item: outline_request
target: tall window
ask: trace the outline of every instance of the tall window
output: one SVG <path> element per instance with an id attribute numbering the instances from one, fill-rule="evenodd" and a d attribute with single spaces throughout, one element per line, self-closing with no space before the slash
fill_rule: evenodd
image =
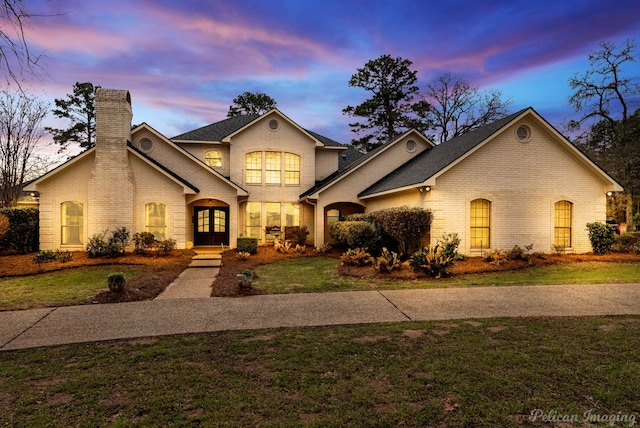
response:
<path id="1" fill-rule="evenodd" d="M 571 236 L 572 214 L 572 203 L 567 201 L 559 201 L 554 204 L 554 245 L 560 247 L 566 248 L 571 247 Z"/>
<path id="2" fill-rule="evenodd" d="M 261 239 L 261 218 L 262 214 L 261 210 L 262 204 L 261 202 L 248 202 L 246 205 L 246 236 Z"/>
<path id="3" fill-rule="evenodd" d="M 285 226 L 300 226 L 300 203 L 285 203 Z"/>
<path id="4" fill-rule="evenodd" d="M 61 245 L 79 245 L 83 244 L 83 225 L 84 221 L 83 217 L 83 205 L 81 202 L 73 201 L 68 201 L 61 204 Z"/>
<path id="5" fill-rule="evenodd" d="M 246 183 L 251 184 L 262 184 L 262 152 L 251 152 L 246 154 Z"/>
<path id="6" fill-rule="evenodd" d="M 205 153 L 205 162 L 208 166 L 213 167 L 222 167 L 222 155 L 220 150 L 210 150 Z"/>
<path id="7" fill-rule="evenodd" d="M 145 231 L 153 234 L 156 240 L 162 241 L 166 239 L 166 207 L 165 203 L 153 202 L 145 205 Z"/>
<path id="8" fill-rule="evenodd" d="M 285 153 L 285 184 L 290 185 L 300 185 L 300 156 L 292 153 Z"/>
<path id="9" fill-rule="evenodd" d="M 266 152 L 265 166 L 266 184 L 281 184 L 281 152 Z"/>
<path id="10" fill-rule="evenodd" d="M 340 211 L 336 209 L 332 209 L 327 211 L 327 224 L 332 224 L 330 223 L 338 222 L 340 219 Z"/>
<path id="11" fill-rule="evenodd" d="M 491 202 L 484 199 L 478 199 L 471 201 L 470 220 L 471 227 L 470 230 L 470 247 L 473 249 L 486 248 L 490 248 L 490 216 Z"/>

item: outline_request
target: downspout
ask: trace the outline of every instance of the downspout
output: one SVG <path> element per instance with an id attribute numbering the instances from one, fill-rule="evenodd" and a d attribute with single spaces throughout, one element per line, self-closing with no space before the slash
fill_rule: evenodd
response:
<path id="1" fill-rule="evenodd" d="M 313 200 L 309 198 L 305 198 L 305 202 L 313 206 L 314 208 L 314 246 L 317 247 L 318 245 L 318 231 L 317 216 L 316 218 L 317 212 L 317 201 L 313 201 Z M 323 229 L 323 234 L 324 232 L 324 227 Z"/>

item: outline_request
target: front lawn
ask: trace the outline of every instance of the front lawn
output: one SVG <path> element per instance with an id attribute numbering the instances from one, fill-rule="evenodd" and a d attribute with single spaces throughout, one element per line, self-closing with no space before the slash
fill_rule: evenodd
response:
<path id="1" fill-rule="evenodd" d="M 364 278 L 356 276 L 342 276 L 337 273 L 338 259 L 326 257 L 315 257 L 280 261 L 254 267 L 257 278 L 254 282 L 255 287 L 269 294 L 286 293 L 303 293 L 307 292 L 385 289 L 390 289 L 479 286 L 537 285 L 599 283 L 624 283 L 640 281 L 640 263 L 624 262 L 577 262 L 526 267 L 515 270 L 466 274 L 458 274 L 447 278 L 433 279 L 424 277 L 404 280 L 390 275 L 368 275 Z"/>
<path id="2" fill-rule="evenodd" d="M 640 317 L 636 316 L 606 317 L 466 320 L 238 331 L 117 341 L 0 352 L 0 426 L 353 426 L 449 427 L 454 426 L 591 426 L 587 417 L 600 417 L 600 426 L 629 426 L 640 418 Z M 576 424 L 559 425 L 542 420 L 543 416 L 575 418 Z"/>

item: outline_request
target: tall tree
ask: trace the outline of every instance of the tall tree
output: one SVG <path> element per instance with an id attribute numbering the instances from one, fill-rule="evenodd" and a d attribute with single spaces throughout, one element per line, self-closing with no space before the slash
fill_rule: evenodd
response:
<path id="1" fill-rule="evenodd" d="M 70 122 L 69 127 L 62 129 L 48 127 L 44 129 L 52 134 L 55 143 L 60 145 L 60 152 L 64 151 L 70 143 L 77 143 L 80 148 L 87 149 L 95 146 L 95 92 L 101 86 L 95 86 L 89 82 L 76 82 L 73 88 L 73 93 L 67 95 L 68 99 L 55 99 L 55 108 L 52 113 L 59 118 L 68 119 Z"/>
<path id="2" fill-rule="evenodd" d="M 0 93 L 0 207 L 15 206 L 21 193 L 24 180 L 30 169 L 33 153 L 37 143 L 43 134 L 41 124 L 48 111 L 48 106 L 36 98 L 22 92 L 11 92 L 3 89 Z"/>
<path id="3" fill-rule="evenodd" d="M 351 131 L 357 134 L 366 133 L 359 138 L 352 140 L 352 145 L 364 151 L 368 151 L 393 139 L 409 128 L 415 125 L 415 116 L 412 106 L 412 102 L 419 89 L 417 85 L 417 71 L 411 70 L 412 61 L 401 58 L 393 58 L 389 55 L 383 55 L 376 59 L 368 61 L 363 68 L 359 68 L 349 81 L 349 86 L 362 88 L 369 92 L 373 95 L 358 106 L 348 106 L 343 109 L 343 114 L 365 120 L 361 122 L 350 123 Z"/>
<path id="4" fill-rule="evenodd" d="M 258 114 L 262 114 L 267 112 L 272 109 L 276 108 L 277 104 L 275 100 L 266 94 L 258 92 L 257 93 L 245 92 L 233 99 L 233 103 L 229 108 L 227 117 L 232 117 L 241 115 Z"/>
<path id="5" fill-rule="evenodd" d="M 29 47 L 25 31 L 25 26 L 29 19 L 33 16 L 27 9 L 23 0 L 3 0 L 0 4 L 0 45 L 0 72 L 7 84 L 14 82 L 20 88 L 25 73 L 37 76 L 41 70 L 39 63 L 41 55 L 33 53 Z"/>
<path id="6" fill-rule="evenodd" d="M 414 109 L 423 120 L 427 127 L 436 131 L 435 140 L 441 143 L 455 137 L 506 116 L 508 112 L 508 106 L 513 102 L 509 99 L 504 101 L 501 91 L 497 90 L 482 91 L 467 81 L 450 73 L 445 73 L 426 85 L 426 92 L 422 95 L 422 99 L 414 105 Z"/>
<path id="7" fill-rule="evenodd" d="M 599 50 L 591 53 L 588 58 L 591 68 L 582 74 L 577 73 L 568 81 L 573 92 L 569 100 L 576 112 L 580 114 L 579 118 L 570 123 L 570 127 L 576 130 L 588 122 L 593 130 L 592 136 L 600 134 L 607 138 L 602 149 L 602 155 L 615 160 L 612 173 L 623 186 L 627 195 L 626 221 L 628 230 L 634 230 L 633 216 L 634 212 L 634 201 L 637 197 L 635 178 L 638 168 L 638 160 L 637 153 L 640 142 L 637 138 L 638 130 L 638 120 L 631 120 L 632 112 L 636 110 L 640 102 L 638 96 L 640 87 L 638 76 L 626 77 L 624 67 L 640 59 L 635 51 L 636 45 L 634 40 L 628 39 L 619 45 L 611 42 L 601 42 Z"/>

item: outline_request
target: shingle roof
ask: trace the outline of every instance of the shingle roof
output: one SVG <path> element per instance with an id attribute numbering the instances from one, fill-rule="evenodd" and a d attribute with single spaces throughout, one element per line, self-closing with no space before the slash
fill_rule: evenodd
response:
<path id="1" fill-rule="evenodd" d="M 261 115 L 255 114 L 249 115 L 241 115 L 228 118 L 179 135 L 170 139 L 176 141 L 221 141 L 226 137 L 241 129 L 247 125 L 261 117 Z M 335 147 L 343 147 L 344 145 L 327 137 L 305 129 L 304 131 L 308 133 L 326 146 Z"/>
<path id="2" fill-rule="evenodd" d="M 170 139 L 183 141 L 185 140 L 204 141 L 221 141 L 226 137 L 242 128 L 260 117 L 260 115 L 254 114 L 250 115 L 241 115 L 228 118 L 179 135 Z"/>
<path id="3" fill-rule="evenodd" d="M 530 108 L 526 108 L 508 116 L 457 137 L 451 139 L 429 150 L 423 152 L 360 193 L 357 197 L 362 197 L 395 189 L 416 185 L 422 183 L 458 159 L 491 136 L 517 117 Z"/>

